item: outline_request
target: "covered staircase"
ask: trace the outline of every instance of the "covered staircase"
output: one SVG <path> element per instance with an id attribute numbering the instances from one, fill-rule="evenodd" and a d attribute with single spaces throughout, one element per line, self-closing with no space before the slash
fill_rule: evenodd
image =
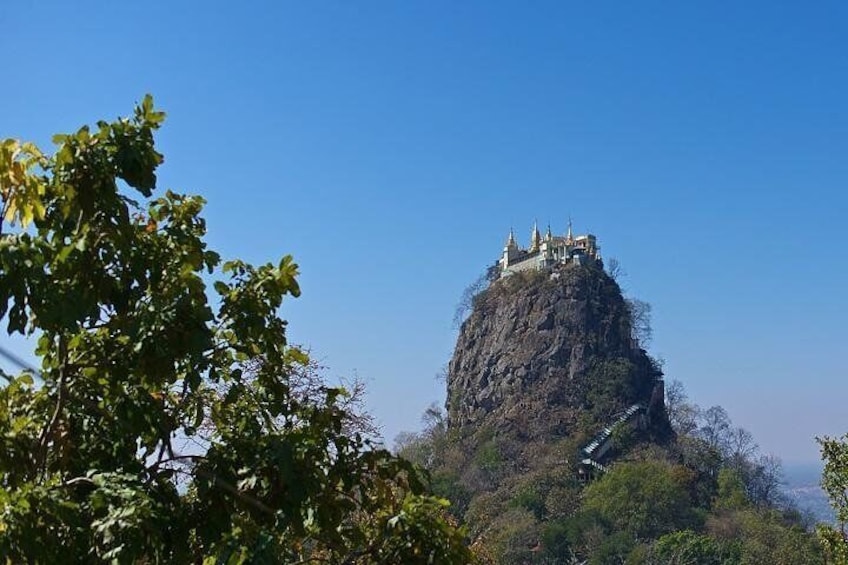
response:
<path id="1" fill-rule="evenodd" d="M 580 450 L 584 457 L 580 462 L 578 472 L 586 479 L 590 478 L 598 472 L 606 472 L 608 467 L 599 462 L 612 446 L 612 434 L 616 428 L 630 421 L 638 414 L 645 410 L 641 404 L 633 404 L 618 416 L 608 425 L 602 430 L 587 444 Z"/>

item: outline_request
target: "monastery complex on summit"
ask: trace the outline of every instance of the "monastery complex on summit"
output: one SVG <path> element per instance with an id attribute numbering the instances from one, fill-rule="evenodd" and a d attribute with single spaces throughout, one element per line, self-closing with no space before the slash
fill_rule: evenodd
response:
<path id="1" fill-rule="evenodd" d="M 600 251 L 595 236 L 591 234 L 573 236 L 570 221 L 566 236 L 553 236 L 549 225 L 544 239 L 535 224 L 531 232 L 530 246 L 524 250 L 516 242 L 514 234 L 511 229 L 502 257 L 498 263 L 500 267 L 500 276 L 503 277 L 520 271 L 552 269 L 558 265 L 571 264 L 587 264 L 591 262 L 600 263 L 601 259 Z"/>

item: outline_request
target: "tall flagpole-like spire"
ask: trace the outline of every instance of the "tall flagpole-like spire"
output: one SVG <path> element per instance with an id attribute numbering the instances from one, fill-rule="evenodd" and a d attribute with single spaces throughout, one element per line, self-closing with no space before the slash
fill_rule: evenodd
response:
<path id="1" fill-rule="evenodd" d="M 531 251 L 537 251 L 541 242 L 541 236 L 538 229 L 538 224 L 537 220 L 534 220 L 534 224 L 533 229 L 531 233 Z"/>

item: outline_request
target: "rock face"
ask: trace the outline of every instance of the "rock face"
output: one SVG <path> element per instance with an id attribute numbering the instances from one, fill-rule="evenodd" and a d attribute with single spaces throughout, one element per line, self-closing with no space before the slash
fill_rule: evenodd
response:
<path id="1" fill-rule="evenodd" d="M 648 408 L 649 419 L 660 433 L 666 433 L 667 423 L 663 403 L 661 371 L 632 337 L 629 309 L 616 282 L 598 267 L 569 265 L 553 273 L 539 272 L 516 274 L 497 281 L 477 297 L 472 312 L 461 328 L 453 357 L 449 364 L 447 408 L 449 428 L 461 431 L 472 431 L 484 426 L 529 437 L 570 435 L 580 417 L 601 422 L 633 403 L 639 403 Z"/>

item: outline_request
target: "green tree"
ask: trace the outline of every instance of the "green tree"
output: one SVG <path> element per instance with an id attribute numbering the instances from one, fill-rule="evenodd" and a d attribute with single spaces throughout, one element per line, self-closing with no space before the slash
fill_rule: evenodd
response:
<path id="1" fill-rule="evenodd" d="M 652 562 L 670 565 L 713 565 L 734 564 L 739 562 L 739 551 L 737 546 L 733 544 L 723 544 L 708 536 L 696 533 L 690 530 L 683 530 L 662 536 L 654 545 L 653 549 Z"/>
<path id="2" fill-rule="evenodd" d="M 817 438 L 825 465 L 822 477 L 822 486 L 830 499 L 831 505 L 835 509 L 838 525 L 837 529 L 823 524 L 818 527 L 818 535 L 829 561 L 841 565 L 848 564 L 848 536 L 846 536 L 846 523 L 848 523 L 848 433 L 841 438 Z"/>
<path id="3" fill-rule="evenodd" d="M 750 505 L 748 498 L 745 492 L 745 486 L 741 478 L 737 472 L 732 469 L 724 468 L 719 471 L 718 479 L 717 494 L 712 507 L 717 510 L 735 510 L 742 509 Z"/>
<path id="4" fill-rule="evenodd" d="M 626 562 L 629 554 L 635 549 L 636 544 L 632 536 L 625 531 L 616 532 L 604 537 L 588 561 L 589 565 L 597 565 L 622 564 Z"/>
<path id="5" fill-rule="evenodd" d="M 457 563 L 473 559 L 459 530 L 445 519 L 444 501 L 424 495 L 422 482 L 412 465 L 374 446 L 359 433 L 350 433 L 345 389 L 322 387 L 300 395 L 293 377 L 309 363 L 306 353 L 286 343 L 286 322 L 276 314 L 285 296 L 298 296 L 297 267 L 289 255 L 276 264 L 254 266 L 239 260 L 224 262 L 204 243 L 203 199 L 169 192 L 155 198 L 156 168 L 164 159 L 154 148 L 154 134 L 164 119 L 147 96 L 132 117 L 55 137 L 56 154 L 46 155 L 33 145 L 8 139 L 0 143 L 0 312 L 9 332 L 36 337 L 41 374 L 4 375 L 0 398 L 0 553 L 10 562 L 244 563 L 248 562 Z M 212 301 L 207 295 L 207 279 L 218 296 Z"/>
<path id="6" fill-rule="evenodd" d="M 721 511 L 708 517 L 706 524 L 706 530 L 708 534 L 726 547 L 738 548 L 739 562 L 743 564 L 758 564 L 762 563 L 792 565 L 799 563 L 822 563 L 822 552 L 814 537 L 797 523 L 795 516 L 775 510 L 750 507 L 745 509 Z"/>
<path id="7" fill-rule="evenodd" d="M 619 463 L 600 479 L 587 487 L 584 494 L 583 510 L 595 512 L 612 524 L 615 531 L 625 531 L 637 539 L 652 539 L 675 530 L 687 528 L 694 520 L 687 488 L 687 472 L 683 468 L 657 461 Z"/>

